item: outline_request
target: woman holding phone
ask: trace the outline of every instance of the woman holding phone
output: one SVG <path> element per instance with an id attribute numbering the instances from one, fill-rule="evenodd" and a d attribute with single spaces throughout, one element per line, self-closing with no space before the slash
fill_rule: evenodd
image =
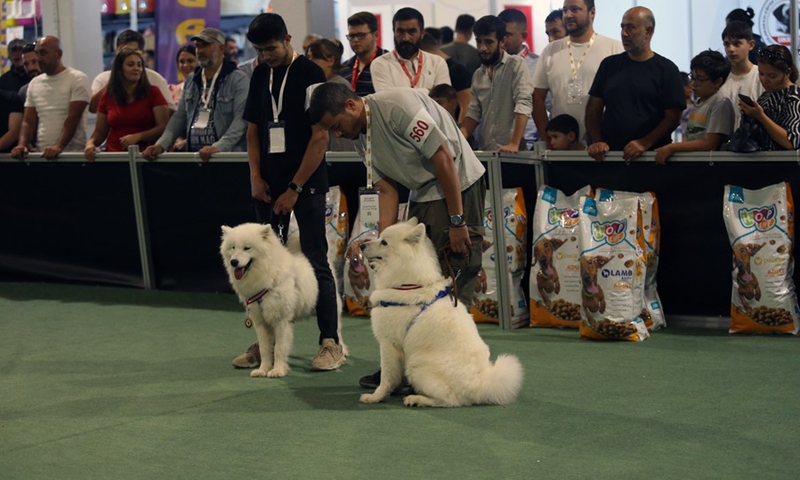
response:
<path id="1" fill-rule="evenodd" d="M 739 107 L 743 114 L 749 116 L 759 123 L 762 128 L 757 131 L 756 139 L 761 151 L 788 150 L 800 150 L 800 89 L 795 83 L 798 78 L 798 71 L 788 48 L 781 45 L 771 45 L 760 50 L 758 65 L 760 81 L 765 91 L 755 103 L 748 97 L 740 96 Z"/>

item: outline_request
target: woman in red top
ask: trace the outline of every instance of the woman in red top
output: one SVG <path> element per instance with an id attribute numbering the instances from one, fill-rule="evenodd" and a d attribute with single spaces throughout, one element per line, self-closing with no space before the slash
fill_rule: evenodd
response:
<path id="1" fill-rule="evenodd" d="M 165 129 L 169 119 L 169 111 L 166 101 L 158 88 L 150 85 L 144 70 L 144 52 L 124 47 L 114 60 L 107 90 L 101 97 L 98 107 L 95 130 L 86 144 L 84 155 L 90 161 L 94 161 L 98 146 L 106 139 L 106 151 L 111 152 L 127 151 L 128 146 L 138 144 L 141 150 L 156 141 Z"/>

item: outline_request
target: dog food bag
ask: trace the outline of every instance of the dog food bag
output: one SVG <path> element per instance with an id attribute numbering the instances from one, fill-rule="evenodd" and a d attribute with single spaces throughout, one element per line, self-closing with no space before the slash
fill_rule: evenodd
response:
<path id="1" fill-rule="evenodd" d="M 479 323 L 499 323 L 497 281 L 497 274 L 509 275 L 511 303 L 510 307 L 512 328 L 529 327 L 529 315 L 521 282 L 525 269 L 526 260 L 525 239 L 527 228 L 527 220 L 524 199 L 521 188 L 502 190 L 502 223 L 497 227 L 502 228 L 505 236 L 506 250 L 505 265 L 496 263 L 493 245 L 493 230 L 495 226 L 494 216 L 489 201 L 492 192 L 487 192 L 484 210 L 484 224 L 485 230 L 483 244 L 482 270 L 476 283 L 474 300 L 470 310 L 475 321 Z"/>
<path id="2" fill-rule="evenodd" d="M 328 258 L 339 292 L 342 292 L 345 253 L 349 228 L 346 199 L 337 186 L 331 186 L 326 195 L 326 238 L 328 246 Z M 299 230 L 294 213 L 292 213 L 286 238 L 287 245 L 290 240 L 294 241 L 294 236 L 299 234 Z M 295 240 L 299 242 L 299 236 Z"/>
<path id="3" fill-rule="evenodd" d="M 634 198 L 638 199 L 642 217 L 643 231 L 646 248 L 645 249 L 647 266 L 645 284 L 645 298 L 648 317 L 644 319 L 646 324 L 651 331 L 666 327 L 665 317 L 657 290 L 657 272 L 660 250 L 660 223 L 657 198 L 653 192 L 633 193 L 634 192 L 617 191 L 598 188 L 595 196 L 598 202 L 606 202 L 621 199 Z"/>
<path id="4" fill-rule="evenodd" d="M 587 185 L 570 196 L 552 187 L 545 185 L 539 188 L 533 219 L 533 256 L 530 277 L 530 285 L 531 325 L 538 327 L 559 327 L 578 328 L 580 323 L 581 295 L 581 284 L 578 258 L 580 251 L 578 236 L 580 197 L 592 195 L 591 187 Z"/>
<path id="5" fill-rule="evenodd" d="M 360 250 L 354 245 L 364 241 L 375 240 L 380 236 L 376 227 L 366 226 L 357 214 L 354 224 L 353 231 L 345 253 L 344 286 L 345 304 L 349 313 L 356 316 L 368 316 L 371 308 L 369 297 L 372 292 L 371 280 L 374 276 L 374 272 L 369 266 Z M 407 204 L 399 204 L 398 213 L 398 221 L 402 221 L 407 214 Z"/>
<path id="6" fill-rule="evenodd" d="M 792 278 L 794 266 L 793 256 L 794 212 L 791 190 L 788 183 L 781 183 L 757 190 L 751 190 L 729 185 L 725 188 L 723 214 L 733 253 L 732 275 L 733 279 L 730 332 L 775 332 L 797 334 L 800 326 L 800 314 Z"/>
<path id="7" fill-rule="evenodd" d="M 650 336 L 644 320 L 647 314 L 645 306 L 646 248 L 643 234 L 641 209 L 637 198 L 621 199 L 611 202 L 598 202 L 590 197 L 582 197 L 579 212 L 579 224 L 581 295 L 581 323 L 579 327 L 580 337 L 588 339 L 642 341 Z"/>

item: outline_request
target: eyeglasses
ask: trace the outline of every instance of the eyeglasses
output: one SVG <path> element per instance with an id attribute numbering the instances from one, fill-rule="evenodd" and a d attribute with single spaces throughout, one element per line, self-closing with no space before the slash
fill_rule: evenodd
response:
<path id="1" fill-rule="evenodd" d="M 345 37 L 348 41 L 357 40 L 363 40 L 367 37 L 366 36 L 371 34 L 374 32 L 356 32 L 358 33 L 350 34 L 346 35 Z"/>
<path id="2" fill-rule="evenodd" d="M 706 77 L 694 76 L 696 75 L 689 74 L 689 79 L 696 84 L 701 84 L 710 80 L 710 78 Z"/>

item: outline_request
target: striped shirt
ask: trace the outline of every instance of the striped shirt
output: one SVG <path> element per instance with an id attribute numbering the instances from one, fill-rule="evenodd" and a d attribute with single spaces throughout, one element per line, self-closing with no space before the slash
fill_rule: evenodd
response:
<path id="1" fill-rule="evenodd" d="M 371 63 L 364 67 L 361 73 L 357 78 L 355 93 L 360 96 L 364 96 L 375 93 L 370 69 Z M 341 76 L 346 80 L 348 85 L 352 85 L 353 69 L 354 63 L 358 56 L 352 56 L 344 65 L 340 73 Z M 378 47 L 378 52 L 375 57 L 376 59 L 389 51 Z"/>
<path id="2" fill-rule="evenodd" d="M 793 84 L 788 87 L 774 92 L 765 92 L 759 97 L 758 102 L 763 108 L 766 115 L 786 131 L 789 139 L 795 150 L 800 149 L 800 87 Z M 759 145 L 763 151 L 786 150 L 770 137 L 763 127 L 760 131 Z"/>

